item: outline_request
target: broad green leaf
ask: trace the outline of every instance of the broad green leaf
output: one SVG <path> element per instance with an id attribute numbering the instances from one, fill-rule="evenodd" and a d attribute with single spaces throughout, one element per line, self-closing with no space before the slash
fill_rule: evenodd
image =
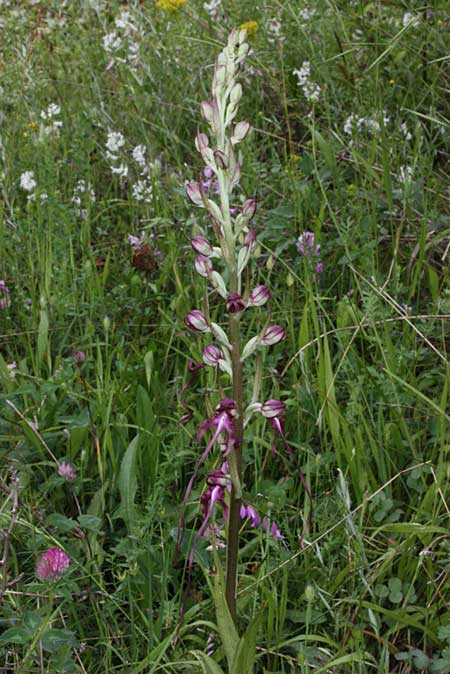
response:
<path id="1" fill-rule="evenodd" d="M 139 442 L 139 433 L 133 439 L 129 445 L 122 460 L 120 469 L 118 485 L 121 496 L 121 502 L 120 515 L 124 520 L 130 533 L 134 532 L 136 518 L 135 499 L 137 488 L 136 463 L 137 453 Z"/>
<path id="2" fill-rule="evenodd" d="M 262 613 L 259 613 L 250 624 L 245 633 L 241 638 L 239 642 L 235 658 L 233 663 L 233 667 L 230 674 L 253 674 L 253 669 L 256 657 L 256 639 L 261 620 Z"/>
<path id="3" fill-rule="evenodd" d="M 40 365 L 43 361 L 46 355 L 48 356 L 48 341 L 49 321 L 47 312 L 44 308 L 40 312 L 40 318 L 38 330 L 37 347 L 38 362 Z"/>
<path id="4" fill-rule="evenodd" d="M 78 643 L 74 633 L 72 631 L 65 629 L 47 629 L 41 637 L 41 641 L 43 649 L 52 653 L 57 652 L 62 646 L 68 646 L 71 648 L 77 647 Z"/>
<path id="5" fill-rule="evenodd" d="M 239 641 L 239 637 L 233 620 L 229 611 L 225 595 L 225 583 L 220 565 L 219 563 L 217 574 L 214 579 L 214 583 L 212 587 L 213 594 L 216 612 L 218 629 L 226 655 L 229 670 L 232 671 L 233 664 L 236 654 Z"/>
<path id="6" fill-rule="evenodd" d="M 27 628 L 20 626 L 16 626 L 8 629 L 0 635 L 0 643 L 10 643 L 14 644 L 23 645 L 32 640 L 33 635 Z"/>
<path id="7" fill-rule="evenodd" d="M 55 528 L 62 533 L 66 533 L 72 530 L 77 527 L 77 522 L 59 513 L 51 513 L 46 519 L 46 525 Z"/>

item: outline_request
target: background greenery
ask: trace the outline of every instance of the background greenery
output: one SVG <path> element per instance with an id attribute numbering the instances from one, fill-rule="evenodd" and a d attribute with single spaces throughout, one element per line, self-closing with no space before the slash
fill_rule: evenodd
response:
<path id="1" fill-rule="evenodd" d="M 243 194 L 258 197 L 256 282 L 267 282 L 273 293 L 273 321 L 287 326 L 287 341 L 264 354 L 263 398 L 280 397 L 287 402 L 287 433 L 315 497 L 312 524 L 301 547 L 301 534 L 310 506 L 299 481 L 272 458 L 270 430 L 255 422 L 246 447 L 246 495 L 261 511 L 275 518 L 286 539 L 276 544 L 259 530 L 243 530 L 240 576 L 241 630 L 260 612 L 256 672 L 450 672 L 449 393 L 448 361 L 450 302 L 448 279 L 450 216 L 448 165 L 450 146 L 448 40 L 450 17 L 447 2 L 358 1 L 224 0 L 215 19 L 199 0 L 189 0 L 177 11 L 158 10 L 150 0 L 126 3 L 99 0 L 0 2 L 2 41 L 0 57 L 0 276 L 10 289 L 11 306 L 0 312 L 0 463 L 2 495 L 0 525 L 5 532 L 11 520 L 12 469 L 20 478 L 19 513 L 9 541 L 8 585 L 0 607 L 0 658 L 4 672 L 199 672 L 192 650 L 214 647 L 218 663 L 223 656 L 206 579 L 214 566 L 204 542 L 197 551 L 193 585 L 180 638 L 173 644 L 183 591 L 189 535 L 194 530 L 203 480 L 198 480 L 187 514 L 187 533 L 180 561 L 173 564 L 180 502 L 200 449 L 195 429 L 217 403 L 214 376 L 203 373 L 187 392 L 194 419 L 180 426 L 182 387 L 189 378 L 189 358 L 199 359 L 201 345 L 183 329 L 183 314 L 204 302 L 205 286 L 194 270 L 189 238 L 205 224 L 184 198 L 183 184 L 202 169 L 194 144 L 201 100 L 207 97 L 214 59 L 232 28 L 252 19 L 259 23 L 243 78 L 244 94 L 240 115 L 254 127 L 244 145 Z M 59 544 L 72 556 L 71 572 L 55 585 L 36 581 L 35 568 L 38 553 Z M 139 44 L 137 60 L 129 61 L 125 50 L 112 65 L 102 41 L 124 9 L 136 30 L 122 38 Z M 138 171 L 130 152 L 138 143 L 147 147 L 153 193 L 150 203 L 136 202 L 132 189 Z M 297 253 L 295 241 L 304 230 L 312 230 L 321 246 L 324 271 L 319 277 Z M 109 130 L 124 133 L 128 179 L 112 175 L 105 147 Z M 127 235 L 147 231 L 153 252 L 149 271 L 136 270 Z M 322 95 L 312 108 L 292 71 L 308 60 Z M 40 114 L 51 102 L 61 106 L 59 133 L 45 135 Z M 51 456 L 72 462 L 79 474 L 75 483 L 64 483 Z M 79 179 L 91 184 L 96 199 L 83 195 L 84 218 L 71 197 Z M 23 171 L 33 171 L 37 182 L 34 201 L 19 187 Z M 349 136 L 343 127 L 351 114 L 379 123 L 378 131 L 363 123 Z M 87 355 L 81 367 L 73 363 L 73 350 Z"/>

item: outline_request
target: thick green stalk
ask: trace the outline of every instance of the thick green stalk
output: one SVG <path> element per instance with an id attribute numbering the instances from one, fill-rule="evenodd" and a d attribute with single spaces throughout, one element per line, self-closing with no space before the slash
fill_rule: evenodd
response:
<path id="1" fill-rule="evenodd" d="M 233 380 L 233 396 L 236 406 L 236 416 L 233 423 L 234 429 L 234 435 L 236 442 L 228 458 L 232 480 L 232 488 L 228 524 L 227 547 L 226 594 L 227 603 L 232 617 L 235 622 L 237 618 L 236 607 L 238 561 L 240 518 L 241 496 L 242 461 L 243 421 L 243 373 L 240 349 L 240 314 L 230 314 L 230 333 L 232 349 L 231 353 Z M 237 285 L 237 280 L 235 276 L 233 285 Z"/>

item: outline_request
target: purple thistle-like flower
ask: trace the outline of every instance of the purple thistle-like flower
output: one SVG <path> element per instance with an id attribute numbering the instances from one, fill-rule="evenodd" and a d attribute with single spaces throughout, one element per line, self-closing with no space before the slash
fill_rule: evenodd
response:
<path id="1" fill-rule="evenodd" d="M 202 255 L 198 255 L 195 259 L 194 263 L 197 273 L 204 278 L 208 278 L 212 271 L 214 271 L 212 263 L 208 257 Z"/>
<path id="2" fill-rule="evenodd" d="M 67 570 L 71 562 L 69 555 L 59 548 L 51 548 L 42 554 L 38 560 L 36 568 L 36 573 L 40 580 L 56 579 L 62 576 Z"/>
<path id="3" fill-rule="evenodd" d="M 66 462 L 61 462 L 58 467 L 58 475 L 66 481 L 71 482 L 77 479 L 77 474 L 74 468 L 71 464 Z"/>
<path id="4" fill-rule="evenodd" d="M 193 237 L 191 241 L 191 245 L 193 249 L 197 254 L 202 255 L 206 257 L 210 257 L 214 252 L 212 247 L 207 239 L 202 236 L 198 235 Z"/>
<path id="5" fill-rule="evenodd" d="M 223 353 L 219 347 L 214 344 L 209 344 L 211 345 L 206 346 L 203 352 L 203 361 L 206 365 L 211 366 L 218 366 L 221 359 L 223 359 Z"/>
<path id="6" fill-rule="evenodd" d="M 321 274 L 323 271 L 323 264 L 322 262 L 318 262 L 315 268 L 316 275 L 317 274 Z"/>
<path id="7" fill-rule="evenodd" d="M 276 344 L 285 339 L 285 330 L 282 326 L 276 325 L 272 325 L 267 328 L 261 338 L 260 341 L 261 344 L 267 346 Z"/>
<path id="8" fill-rule="evenodd" d="M 226 301 L 226 307 L 229 313 L 237 313 L 245 309 L 245 304 L 241 296 L 238 293 L 232 292 L 228 294 Z"/>
<path id="9" fill-rule="evenodd" d="M 248 301 L 248 306 L 255 307 L 264 306 L 270 298 L 270 291 L 266 286 L 262 285 L 257 285 L 252 291 L 249 296 Z"/>
<path id="10" fill-rule="evenodd" d="M 191 330 L 195 332 L 209 332 L 210 328 L 207 320 L 205 315 L 199 310 L 192 310 L 185 316 L 184 321 L 185 325 Z"/>

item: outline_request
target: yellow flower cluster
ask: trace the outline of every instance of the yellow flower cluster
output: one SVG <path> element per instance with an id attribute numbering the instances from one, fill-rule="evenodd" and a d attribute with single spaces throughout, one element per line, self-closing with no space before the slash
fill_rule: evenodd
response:
<path id="1" fill-rule="evenodd" d="M 187 0 L 157 0 L 156 4 L 156 8 L 158 8 L 166 10 L 177 10 L 187 2 Z"/>
<path id="2" fill-rule="evenodd" d="M 241 30 L 245 30 L 247 31 L 247 35 L 250 36 L 254 35 L 258 29 L 258 24 L 255 20 L 251 20 L 241 24 L 240 27 Z"/>

